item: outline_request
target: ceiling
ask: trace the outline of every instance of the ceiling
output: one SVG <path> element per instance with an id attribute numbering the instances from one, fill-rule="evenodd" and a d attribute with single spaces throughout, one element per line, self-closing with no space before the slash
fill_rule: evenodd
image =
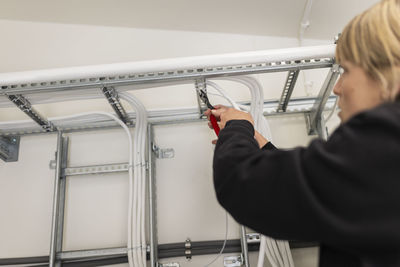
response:
<path id="1" fill-rule="evenodd" d="M 43 0 L 0 0 L 0 19 L 73 24 L 82 24 L 121 27 L 156 29 L 230 33 L 274 36 L 297 37 L 299 26 L 307 0 L 170 0 Z M 379 1 L 375 0 L 314 0 L 311 11 L 310 21 L 311 25 L 305 34 L 305 38 L 318 39 L 332 39 L 346 24 L 352 17 Z"/>

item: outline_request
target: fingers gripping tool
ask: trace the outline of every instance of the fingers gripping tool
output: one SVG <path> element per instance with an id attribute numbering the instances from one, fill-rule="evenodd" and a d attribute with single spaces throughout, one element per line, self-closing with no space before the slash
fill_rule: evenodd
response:
<path id="1" fill-rule="evenodd" d="M 197 88 L 200 99 L 205 103 L 208 108 L 212 110 L 215 109 L 211 104 L 209 100 L 207 95 L 205 86 L 201 88 Z M 212 114 L 210 114 L 210 121 L 214 130 L 215 134 L 218 136 L 220 131 L 219 125 L 218 125 L 216 117 Z"/>

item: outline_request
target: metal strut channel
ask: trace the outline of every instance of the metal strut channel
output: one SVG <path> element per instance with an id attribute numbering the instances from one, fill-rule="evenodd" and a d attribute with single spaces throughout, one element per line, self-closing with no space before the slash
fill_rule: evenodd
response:
<path id="1" fill-rule="evenodd" d="M 315 102 L 311 112 L 307 114 L 305 114 L 308 131 L 309 135 L 313 135 L 318 134 L 322 138 L 326 139 L 326 133 L 324 123 L 322 116 L 322 113 L 339 75 L 339 65 L 335 64 L 330 70 Z"/>
<path id="2" fill-rule="evenodd" d="M 279 102 L 277 112 L 285 112 L 286 110 L 291 96 L 298 77 L 300 70 L 293 70 L 289 71 L 283 91 Z"/>
<path id="3" fill-rule="evenodd" d="M 105 85 L 102 89 L 102 91 L 105 96 L 115 112 L 118 116 L 124 123 L 128 123 L 128 116 L 120 101 L 118 93 L 115 89 L 115 88 L 111 86 L 107 87 Z"/>
<path id="4" fill-rule="evenodd" d="M 25 84 L 7 85 L 1 86 L 0 95 L 11 94 L 25 94 L 51 92 L 74 90 L 92 88 L 98 88 L 104 86 L 118 86 L 139 85 L 163 83 L 176 83 L 180 81 L 185 82 L 192 81 L 202 77 L 207 78 L 212 78 L 228 76 L 246 75 L 262 73 L 282 72 L 300 69 L 309 69 L 328 68 L 333 65 L 333 60 L 326 58 L 318 58 L 311 60 L 306 60 L 283 62 L 274 62 L 227 66 L 169 71 L 130 74 L 118 76 L 103 77 L 99 77 L 76 80 L 74 79 L 49 82 Z"/>
<path id="5" fill-rule="evenodd" d="M 30 102 L 23 96 L 19 94 L 15 95 L 7 95 L 8 99 L 13 102 L 16 106 L 42 127 L 46 132 L 54 131 L 54 127 L 52 123 L 46 120 L 39 115 L 33 108 Z"/>

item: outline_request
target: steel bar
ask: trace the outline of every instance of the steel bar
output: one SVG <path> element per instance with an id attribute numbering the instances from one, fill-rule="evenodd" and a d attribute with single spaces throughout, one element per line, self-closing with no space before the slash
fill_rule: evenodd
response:
<path id="1" fill-rule="evenodd" d="M 128 121 L 128 117 L 126 112 L 121 103 L 117 92 L 114 87 L 105 87 L 105 85 L 102 89 L 102 91 L 106 98 L 117 115 L 124 123 L 127 123 Z"/>
<path id="2" fill-rule="evenodd" d="M 278 106 L 277 112 L 285 112 L 295 86 L 300 70 L 292 70 L 294 71 L 289 71 L 285 84 Z"/>
<path id="3" fill-rule="evenodd" d="M 149 122 L 155 125 L 159 125 L 181 123 L 186 123 L 200 121 L 198 108 L 189 108 L 187 109 L 176 109 L 157 111 L 158 110 L 149 111 Z M 264 104 L 264 116 L 288 115 L 311 112 L 316 98 L 296 98 L 290 100 L 286 113 L 277 113 L 276 110 L 279 102 L 277 100 L 265 101 Z M 57 129 L 61 130 L 66 133 L 73 132 L 114 128 L 121 127 L 111 120 L 105 119 L 100 122 L 96 122 L 81 124 L 71 123 L 56 124 Z M 0 124 L 0 136 L 36 134 L 41 134 L 46 133 L 40 130 L 30 129 L 27 123 L 22 123 L 20 124 L 10 124 L 10 127 L 6 124 Z M 336 97 L 329 97 L 328 102 L 328 107 L 333 106 Z M 133 112 L 129 114 L 129 119 L 135 121 L 135 115 Z M 241 104 L 247 105 L 250 103 L 244 102 L 240 103 Z M 132 128 L 134 125 L 130 125 Z"/>
<path id="4" fill-rule="evenodd" d="M 322 87 L 317 98 L 316 99 L 311 112 L 306 115 L 307 126 L 310 134 L 318 134 L 323 137 L 325 135 L 321 132 L 323 127 L 321 124 L 322 113 L 323 111 L 339 75 L 339 65 L 335 64 L 330 70 Z"/>
<path id="5" fill-rule="evenodd" d="M 270 63 L 250 64 L 246 65 L 228 66 L 221 67 L 171 71 L 153 73 L 146 73 L 134 75 L 126 75 L 119 77 L 101 77 L 92 79 L 84 79 L 83 82 L 74 80 L 53 82 L 35 83 L 24 86 L 20 85 L 8 86 L 1 86 L 0 95 L 15 94 L 23 94 L 25 95 L 34 93 L 57 92 L 71 90 L 79 90 L 91 88 L 97 88 L 105 86 L 121 86 L 166 83 L 185 81 L 191 83 L 199 78 L 214 78 L 226 76 L 231 76 L 257 74 L 263 73 L 282 72 L 286 71 L 311 69 L 328 68 L 333 65 L 333 59 L 329 58 L 311 60 Z"/>
<path id="6" fill-rule="evenodd" d="M 57 228 L 56 249 L 56 255 L 62 251 L 63 238 L 64 222 L 65 199 L 66 189 L 66 177 L 61 172 L 60 179 L 59 193 L 58 195 L 59 199 L 58 202 L 59 204 L 57 218 Z M 69 138 L 64 136 L 62 145 L 62 149 L 61 169 L 65 169 L 67 165 L 68 151 Z M 61 267 L 61 261 L 56 261 L 56 267 Z"/>
<path id="7" fill-rule="evenodd" d="M 63 133 L 59 130 L 57 137 L 56 165 L 55 174 L 54 186 L 53 205 L 52 218 L 51 233 L 50 250 L 49 263 L 49 267 L 54 267 L 56 262 L 57 236 L 57 229 L 59 202 L 60 183 L 60 179 L 62 164 L 62 157 L 63 153 L 62 149 L 63 139 Z"/>
<path id="8" fill-rule="evenodd" d="M 156 196 L 155 167 L 154 162 L 155 164 L 153 148 L 154 139 L 153 126 L 149 123 L 147 131 L 148 135 L 147 142 L 148 170 L 148 192 L 149 214 L 149 228 L 150 232 L 149 236 L 150 240 L 150 267 L 158 267 L 158 242 L 157 231 Z"/>
<path id="9" fill-rule="evenodd" d="M 248 251 L 248 245 L 247 241 L 246 230 L 244 226 L 242 225 L 240 228 L 240 239 L 241 243 L 242 257 L 243 263 L 245 267 L 250 267 Z"/>
<path id="10" fill-rule="evenodd" d="M 88 259 L 105 258 L 125 257 L 125 262 L 127 262 L 127 248 L 122 247 L 118 248 L 111 248 L 87 250 L 72 251 L 68 251 L 57 253 L 57 259 L 62 261 L 64 266 L 64 262 Z M 214 253 L 218 253 L 224 242 L 224 240 L 214 240 L 212 241 L 208 241 L 192 242 L 193 255 L 200 255 L 205 252 L 208 254 Z M 184 257 L 185 243 L 173 243 L 169 244 L 161 244 L 158 246 L 159 258 L 163 258 L 175 256 Z M 25 267 L 28 264 L 37 264 L 49 262 L 49 256 L 38 256 L 36 257 L 8 258 L 0 258 L 0 265 L 9 265 L 24 264 Z M 310 242 L 290 241 L 290 247 L 293 249 L 315 247 L 319 244 L 315 242 Z M 227 240 L 226 246 L 227 250 L 224 252 L 227 252 L 233 249 L 237 252 L 241 252 L 241 242 L 238 238 L 233 240 Z M 257 242 L 249 242 L 249 251 L 257 251 L 259 248 L 259 241 Z M 211 249 L 215 252 L 208 252 Z"/>
<path id="11" fill-rule="evenodd" d="M 19 94 L 15 95 L 7 95 L 8 99 L 13 102 L 16 106 L 38 124 L 46 131 L 53 131 L 53 125 L 49 122 L 40 116 L 33 108 L 30 102 L 23 96 Z"/>
<path id="12" fill-rule="evenodd" d="M 114 164 L 94 165 L 85 166 L 69 167 L 63 169 L 62 171 L 62 175 L 67 176 L 85 175 L 92 174 L 100 174 L 109 173 L 122 172 L 126 172 L 128 171 L 129 163 L 118 163 Z"/>

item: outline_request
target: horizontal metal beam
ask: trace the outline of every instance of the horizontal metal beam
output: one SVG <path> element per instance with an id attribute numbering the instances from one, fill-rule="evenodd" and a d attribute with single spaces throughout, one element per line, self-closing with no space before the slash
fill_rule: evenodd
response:
<path id="1" fill-rule="evenodd" d="M 206 119 L 201 117 L 197 108 L 184 108 L 186 109 L 154 110 L 148 112 L 150 124 L 157 125 L 178 124 L 196 122 L 204 120 Z M 287 115 L 302 114 L 311 112 L 316 98 L 295 98 L 290 100 L 286 113 L 277 113 L 278 100 L 264 101 L 264 116 Z M 72 121 L 70 123 L 56 124 L 57 127 L 65 133 L 115 128 L 120 126 L 115 123 L 115 121 L 109 119 L 105 119 L 99 122 L 77 124 Z M 18 125 L 12 124 L 9 126 L 5 125 L 2 130 L 0 126 L 0 136 L 18 135 L 41 134 L 46 133 L 45 131 L 34 128 L 30 124 L 22 123 Z M 335 97 L 330 97 L 328 103 L 328 107 L 333 105 L 335 101 Z M 135 121 L 135 113 L 129 113 L 129 120 Z M 249 102 L 240 102 L 240 104 L 249 105 Z M 133 123 L 130 127 L 134 127 Z"/>
<path id="2" fill-rule="evenodd" d="M 126 257 L 127 252 L 127 248 L 123 247 L 118 248 L 110 248 L 87 250 L 57 252 L 56 259 L 65 262 L 71 262 L 82 260 L 87 260 L 94 259 L 92 260 L 120 257 Z M 218 253 L 223 244 L 224 240 L 215 240 L 213 241 L 209 241 L 191 242 L 192 248 L 192 255 L 200 255 Z M 48 256 L 38 256 L 34 257 L 12 258 L 0 258 L 0 265 L 7 265 L 24 264 L 24 266 L 31 264 L 39 264 L 48 262 L 49 258 Z M 185 243 L 174 243 L 170 244 L 163 244 L 159 245 L 160 258 L 175 257 L 184 256 L 185 247 Z M 232 240 L 227 240 L 225 251 L 226 253 L 233 252 L 240 252 L 240 240 L 236 239 Z M 290 249 L 315 247 L 319 244 L 315 242 L 310 242 L 290 241 Z M 258 249 L 259 239 L 258 242 L 248 242 L 250 251 L 257 251 Z M 149 247 L 147 247 L 147 252 L 149 252 Z M 126 262 L 127 258 L 123 261 Z"/>
<path id="3" fill-rule="evenodd" d="M 248 75 L 253 74 L 290 71 L 295 70 L 315 69 L 322 68 L 330 68 L 333 64 L 333 59 L 329 58 L 321 58 L 323 59 L 301 60 L 297 61 L 279 62 L 252 64 L 245 65 L 227 66 L 208 68 L 202 68 L 182 70 L 169 71 L 153 73 L 145 73 L 130 75 L 124 75 L 108 77 L 99 77 L 87 79 L 73 80 L 64 80 L 58 81 L 16 85 L 6 86 L 1 86 L 0 95 L 13 94 L 29 94 L 36 93 L 53 92 L 71 90 L 80 90 L 90 88 L 99 88 L 113 86 L 121 86 L 151 84 L 184 81 L 194 81 L 200 78 L 207 78 L 205 79 L 227 76 Z"/>
<path id="4" fill-rule="evenodd" d="M 72 167 L 68 167 L 62 170 L 62 176 L 73 176 L 80 175 L 97 174 L 112 173 L 121 172 L 125 172 L 129 170 L 129 164 L 127 163 L 119 163 L 117 164 L 112 164 L 96 165 L 84 166 Z"/>

